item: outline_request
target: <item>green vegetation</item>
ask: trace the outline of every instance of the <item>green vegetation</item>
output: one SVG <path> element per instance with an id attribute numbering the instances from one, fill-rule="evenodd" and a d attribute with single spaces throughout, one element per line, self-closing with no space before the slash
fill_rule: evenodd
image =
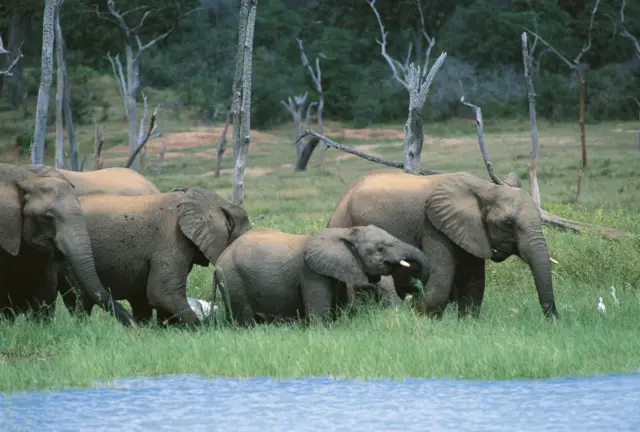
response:
<path id="1" fill-rule="evenodd" d="M 369 310 L 326 327 L 262 326 L 248 330 L 207 326 L 196 331 L 157 328 L 125 329 L 98 308 L 85 323 L 73 320 L 59 300 L 55 324 L 44 326 L 19 317 L 14 325 L 3 325 L 0 334 L 0 390 L 92 385 L 95 380 L 124 376 L 187 373 L 234 376 L 267 375 L 281 376 L 316 375 L 375 377 L 449 377 L 490 378 L 541 377 L 633 371 L 640 365 L 637 354 L 640 350 L 637 323 L 640 316 L 640 244 L 638 240 L 606 241 L 595 235 L 574 235 L 544 228 L 552 255 L 560 263 L 554 266 L 554 280 L 561 321 L 553 324 L 543 318 L 528 267 L 516 258 L 488 266 L 486 300 L 479 320 L 459 320 L 453 309 L 439 322 L 416 316 L 406 306 L 396 310 Z M 543 206 L 550 211 L 569 218 L 640 234 L 640 178 L 637 174 L 640 156 L 635 147 L 635 122 L 588 124 L 589 167 L 584 173 L 580 203 L 572 203 L 580 157 L 578 125 L 540 122 L 539 180 Z M 308 173 L 293 173 L 293 125 L 287 124 L 267 130 L 253 130 L 246 174 L 246 206 L 255 227 L 273 227 L 287 232 L 306 233 L 323 227 L 341 193 L 356 177 L 381 167 L 332 149 L 327 152 L 324 172 L 318 166 L 319 154 L 313 155 Z M 214 145 L 220 130 L 198 124 L 187 109 L 179 121 L 170 110 L 162 110 L 158 120 L 168 144 L 162 175 L 155 175 L 161 139 L 152 141 L 146 157 L 146 173 L 163 191 L 182 184 L 215 188 L 223 197 L 231 198 L 231 171 L 230 149 L 224 157 L 221 178 L 213 179 Z M 451 121 L 426 124 L 422 166 L 444 171 L 465 170 L 487 179 L 477 145 L 474 121 Z M 485 127 L 487 147 L 499 175 L 515 168 L 526 187 L 529 139 L 528 121 L 496 121 L 487 115 Z M 402 123 L 379 125 L 370 129 L 350 129 L 350 125 L 329 121 L 324 128 L 336 141 L 394 160 L 402 160 Z M 119 121 L 116 88 L 106 84 L 103 91 L 112 102 L 105 128 L 105 166 L 123 166 L 126 153 L 126 124 Z M 211 269 L 194 267 L 189 283 L 189 296 L 211 298 Z M 93 125 L 78 125 L 78 142 L 81 156 L 92 152 Z M 597 296 L 602 296 L 608 308 L 604 315 L 596 313 Z M 148 91 L 150 107 L 167 95 L 163 93 Z M 0 112 L 0 123 L 17 118 L 16 111 Z M 11 148 L 11 136 L 0 137 L 0 149 Z M 16 163 L 17 155 L 8 150 L 1 160 Z M 614 285 L 620 305 L 614 305 L 609 290 Z M 47 163 L 53 163 L 53 148 L 47 148 Z"/>

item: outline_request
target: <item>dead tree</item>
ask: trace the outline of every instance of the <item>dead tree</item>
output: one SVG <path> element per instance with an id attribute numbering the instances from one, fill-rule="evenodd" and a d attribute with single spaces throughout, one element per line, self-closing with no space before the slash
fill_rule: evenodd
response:
<path id="1" fill-rule="evenodd" d="M 58 4 L 55 15 L 55 39 L 57 70 L 56 118 L 56 168 L 64 168 L 64 137 L 63 120 L 66 125 L 69 147 L 70 170 L 79 171 L 78 160 L 78 156 L 73 119 L 70 103 L 70 88 L 68 80 L 66 68 L 65 53 L 66 49 L 60 23 L 60 11 L 65 0 L 58 0 Z"/>
<path id="2" fill-rule="evenodd" d="M 116 22 L 124 38 L 126 61 L 126 75 L 118 54 L 114 58 L 108 53 L 106 58 L 110 61 L 119 90 L 124 102 L 126 117 L 128 122 L 129 152 L 131 157 L 138 145 L 137 97 L 140 87 L 140 67 L 141 55 L 160 41 L 166 38 L 175 30 L 174 26 L 165 32 L 152 39 L 147 43 L 143 44 L 138 33 L 142 28 L 146 19 L 154 11 L 149 7 L 138 7 L 121 12 L 116 9 L 114 0 L 107 0 L 107 4 L 110 14 L 109 20 Z M 128 25 L 124 18 L 130 11 L 147 9 L 138 23 L 135 27 Z M 177 19 L 181 19 L 202 8 L 197 8 Z M 134 157 L 132 165 L 135 169 L 137 165 Z M 96 8 L 97 17 L 102 17 L 100 13 Z"/>
<path id="3" fill-rule="evenodd" d="M 233 169 L 232 194 L 232 203 L 243 207 L 244 197 L 244 172 L 246 165 L 246 160 L 251 139 L 250 132 L 252 59 L 253 45 L 257 0 L 241 0 L 237 49 L 237 56 L 235 74 L 233 84 L 233 101 L 232 105 L 233 127 L 232 143 L 234 168 Z"/>
<path id="4" fill-rule="evenodd" d="M 296 163 L 300 159 L 305 143 L 297 141 L 304 131 L 302 120 L 302 115 L 308 95 L 308 91 L 301 96 L 289 96 L 286 102 L 282 100 L 280 101 L 291 115 L 294 123 L 296 144 Z"/>
<path id="5" fill-rule="evenodd" d="M 6 69 L 0 71 L 0 76 L 12 76 L 12 71 L 16 66 L 20 60 L 23 56 L 20 50 L 13 60 Z M 9 51 L 5 50 L 3 44 L 2 38 L 0 35 L 0 55 L 9 55 L 10 53 Z"/>
<path id="6" fill-rule="evenodd" d="M 158 165 L 156 175 L 158 176 L 161 174 L 163 166 L 164 159 L 167 147 L 166 142 L 166 140 L 163 140 L 161 150 L 158 161 Z"/>
<path id="7" fill-rule="evenodd" d="M 217 156 L 216 161 L 216 165 L 214 173 L 214 177 L 219 177 L 220 175 L 221 163 L 223 155 L 226 150 L 228 128 L 231 121 L 232 112 L 230 107 L 227 111 L 226 117 L 221 136 L 216 145 Z"/>
<path id="8" fill-rule="evenodd" d="M 539 211 L 541 208 L 541 201 L 539 187 L 537 180 L 537 161 L 538 139 L 538 131 L 537 126 L 535 101 L 536 95 L 532 77 L 532 58 L 535 47 L 537 43 L 537 38 L 531 47 L 528 45 L 526 32 L 522 32 L 521 36 L 522 44 L 522 52 L 524 68 L 524 75 L 527 82 L 530 119 L 531 137 L 530 166 L 529 164 L 529 178 L 531 189 L 532 198 Z"/>
<path id="9" fill-rule="evenodd" d="M 639 114 L 638 121 L 638 133 L 637 137 L 638 145 L 638 151 L 640 151 L 640 101 L 637 100 L 639 99 L 634 99 L 638 107 Z"/>
<path id="10" fill-rule="evenodd" d="M 395 79 L 405 87 L 409 94 L 409 109 L 408 118 L 404 128 L 405 135 L 404 144 L 404 171 L 410 171 L 419 170 L 424 136 L 422 129 L 423 125 L 422 110 L 429 90 L 435 75 L 446 58 L 447 52 L 442 52 L 430 70 L 428 66 L 431 51 L 435 43 L 435 38 L 428 35 L 424 22 L 424 18 L 421 3 L 417 0 L 422 26 L 422 33 L 428 43 L 426 50 L 424 64 L 420 67 L 409 61 L 413 51 L 411 42 L 403 65 L 391 57 L 386 50 L 386 32 L 380 16 L 375 6 L 375 0 L 364 0 L 369 4 L 375 15 L 381 32 L 381 40 L 376 41 L 381 47 L 381 53 L 391 69 Z M 402 73 L 402 78 L 399 73 L 398 68 Z"/>
<path id="11" fill-rule="evenodd" d="M 151 134 L 157 129 L 157 116 L 160 105 L 157 105 L 152 115 L 147 133 L 145 135 L 145 124 L 148 114 L 148 110 L 147 97 L 143 94 L 143 115 L 140 121 L 138 135 L 136 141 L 136 146 L 134 150 L 130 155 L 128 160 L 124 166 L 129 169 L 132 165 L 137 155 L 145 148 L 146 144 L 151 137 Z"/>
<path id="12" fill-rule="evenodd" d="M 37 101 L 37 107 L 33 140 L 31 151 L 31 163 L 36 164 L 44 164 L 44 150 L 49 102 L 53 71 L 54 20 L 56 5 L 56 0 L 45 0 L 43 19 L 43 29 L 41 63 L 41 77 Z"/>
<path id="13" fill-rule="evenodd" d="M 316 116 L 319 134 L 323 134 L 323 120 L 324 94 L 322 84 L 322 78 L 320 64 L 320 58 L 316 55 L 315 64 L 316 68 L 315 73 L 311 66 L 305 52 L 302 39 L 297 38 L 300 51 L 302 66 L 306 68 L 314 84 L 315 89 L 318 95 L 318 99 L 316 111 Z M 328 146 L 324 145 L 322 151 L 320 161 L 320 166 L 324 166 L 324 157 Z M 296 137 L 297 140 L 298 135 Z"/>
<path id="14" fill-rule="evenodd" d="M 623 30 L 619 33 L 624 37 L 628 39 L 633 43 L 635 50 L 636 55 L 640 60 L 640 44 L 637 38 L 634 36 L 626 29 L 624 21 L 624 11 L 626 7 L 626 0 L 622 0 L 620 12 L 620 23 Z"/>
<path id="15" fill-rule="evenodd" d="M 586 136 L 584 119 L 585 103 L 585 82 L 583 73 L 580 67 L 580 62 L 582 58 L 591 48 L 591 35 L 594 23 L 595 16 L 599 5 L 600 0 L 596 0 L 592 10 L 588 32 L 587 40 L 578 54 L 572 62 L 561 54 L 551 45 L 537 34 L 537 33 L 525 28 L 526 31 L 530 33 L 542 42 L 566 64 L 571 70 L 575 71 L 579 81 L 580 90 L 579 113 L 579 120 L 581 147 L 581 153 L 582 159 L 581 167 L 578 172 L 578 178 L 576 192 L 576 201 L 578 201 L 581 187 L 582 171 L 587 168 L 587 157 Z"/>

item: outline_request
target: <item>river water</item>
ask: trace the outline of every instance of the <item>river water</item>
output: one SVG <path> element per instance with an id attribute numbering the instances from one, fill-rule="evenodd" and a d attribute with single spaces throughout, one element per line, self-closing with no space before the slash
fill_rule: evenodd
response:
<path id="1" fill-rule="evenodd" d="M 302 378 L 277 380 L 267 377 L 241 378 L 209 378 L 193 375 L 122 379 L 90 388 L 6 393 L 0 399 L 0 431 L 191 431 L 297 431 L 484 431 L 640 431 L 640 374 L 537 380 L 481 381 L 432 379 L 380 380 L 365 381 L 327 378 Z"/>

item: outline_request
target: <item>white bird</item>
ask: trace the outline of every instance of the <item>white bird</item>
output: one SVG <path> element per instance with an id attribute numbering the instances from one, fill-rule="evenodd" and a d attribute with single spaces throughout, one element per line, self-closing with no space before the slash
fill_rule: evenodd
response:
<path id="1" fill-rule="evenodd" d="M 603 301 L 602 297 L 598 297 L 598 303 L 597 308 L 598 312 L 602 313 L 606 312 L 606 307 Z"/>
<path id="2" fill-rule="evenodd" d="M 202 320 L 210 315 L 212 310 L 212 303 L 204 300 L 202 300 L 188 297 L 187 300 L 189 305 L 196 314 L 198 319 Z M 213 306 L 214 312 L 217 308 L 217 306 Z"/>
<path id="3" fill-rule="evenodd" d="M 619 305 L 619 302 L 616 295 L 616 290 L 614 286 L 611 286 L 611 295 L 616 305 Z"/>

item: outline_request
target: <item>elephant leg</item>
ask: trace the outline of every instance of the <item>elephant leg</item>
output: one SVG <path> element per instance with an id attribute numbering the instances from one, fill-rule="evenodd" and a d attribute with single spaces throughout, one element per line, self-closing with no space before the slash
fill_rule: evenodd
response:
<path id="1" fill-rule="evenodd" d="M 470 315 L 478 319 L 485 289 L 485 260 L 472 256 L 466 252 L 462 252 L 457 264 L 457 269 L 455 279 L 455 285 L 457 289 L 457 300 L 459 317 Z"/>
<path id="2" fill-rule="evenodd" d="M 396 306 L 401 305 L 403 300 L 399 297 L 396 291 L 393 278 L 390 276 L 382 276 L 380 281 L 377 285 L 375 290 L 378 303 L 379 301 L 383 306 L 392 307 Z"/>
<path id="3" fill-rule="evenodd" d="M 174 319 L 177 319 L 180 323 L 190 325 L 199 325 L 200 321 L 195 313 L 191 308 L 188 303 L 186 295 L 186 288 L 187 278 L 190 267 L 187 262 L 180 262 L 180 258 L 176 257 L 169 257 L 165 260 L 152 261 L 150 267 L 146 291 L 149 304 L 158 311 L 165 314 L 163 322 Z"/>
<path id="4" fill-rule="evenodd" d="M 455 252 L 454 246 L 448 238 L 439 232 L 429 232 L 423 237 L 422 244 L 422 250 L 427 256 L 430 262 L 431 270 L 429 278 L 427 282 L 424 286 L 424 295 L 418 303 L 418 310 L 426 315 L 438 318 L 442 316 L 444 310 L 449 302 L 454 283 L 454 279 L 456 267 Z"/>
<path id="5" fill-rule="evenodd" d="M 131 304 L 132 314 L 137 323 L 146 324 L 151 321 L 153 313 L 153 308 L 150 304 L 146 296 L 139 296 L 137 297 L 128 299 L 130 306 Z M 158 316 L 158 321 L 160 321 L 159 314 Z"/>
<path id="6" fill-rule="evenodd" d="M 319 274 L 313 271 L 305 262 L 301 284 L 301 289 L 302 299 L 304 307 L 305 317 L 308 322 L 318 320 L 324 323 L 328 322 L 332 315 L 332 306 L 334 302 L 334 296 L 332 280 L 325 276 Z"/>

